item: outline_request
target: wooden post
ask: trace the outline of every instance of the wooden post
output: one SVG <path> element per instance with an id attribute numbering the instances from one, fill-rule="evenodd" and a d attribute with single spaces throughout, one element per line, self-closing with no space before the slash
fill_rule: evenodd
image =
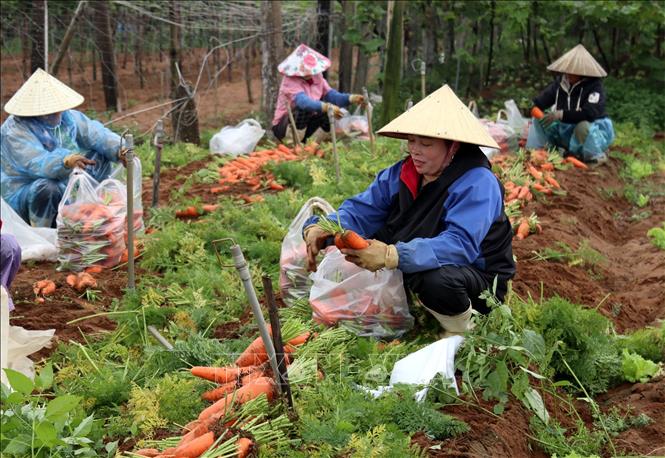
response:
<path id="1" fill-rule="evenodd" d="M 367 88 L 363 86 L 362 90 L 366 105 L 366 111 L 368 123 L 368 130 L 369 134 L 370 146 L 372 154 L 376 153 L 375 152 L 375 136 L 373 131 L 373 127 L 372 116 L 373 107 L 369 99 Z"/>
<path id="2" fill-rule="evenodd" d="M 293 410 L 293 402 L 292 395 L 288 378 L 288 373 L 286 365 L 283 341 L 282 342 L 281 327 L 277 307 L 273 291 L 272 282 L 269 276 L 263 275 L 262 279 L 266 302 L 268 309 L 271 326 L 273 343 L 277 360 L 278 372 L 277 376 L 279 383 L 281 393 L 286 397 L 286 401 L 289 409 Z"/>
<path id="3" fill-rule="evenodd" d="M 289 103 L 287 101 L 287 110 L 289 118 L 292 135 L 293 137 L 294 147 L 300 148 L 301 145 L 298 136 L 297 128 L 295 120 Z"/>
<path id="4" fill-rule="evenodd" d="M 328 104 L 328 115 L 333 148 L 333 155 L 335 167 L 336 179 L 336 183 L 339 184 L 340 178 L 340 171 L 338 154 L 336 142 L 335 121 L 334 113 L 332 104 Z"/>

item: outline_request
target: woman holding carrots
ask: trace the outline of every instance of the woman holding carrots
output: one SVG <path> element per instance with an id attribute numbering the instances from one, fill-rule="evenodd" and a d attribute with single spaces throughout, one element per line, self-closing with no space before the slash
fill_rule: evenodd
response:
<path id="1" fill-rule="evenodd" d="M 289 126 L 288 106 L 291 107 L 297 129 L 305 129 L 304 137 L 300 140 L 304 142 L 319 128 L 329 133 L 330 127 L 328 116 L 328 109 L 331 105 L 336 118 L 341 118 L 343 114 L 342 108 L 352 104 L 361 104 L 365 103 L 363 95 L 341 93 L 331 88 L 322 74 L 331 66 L 330 59 L 301 43 L 278 67 L 279 72 L 284 75 L 279 91 L 276 108 L 272 124 L 272 129 L 275 136 L 280 141 L 285 137 Z"/>
<path id="2" fill-rule="evenodd" d="M 565 149 L 565 155 L 571 155 L 578 159 L 591 164 L 600 164 L 607 160 L 606 152 L 613 141 L 615 136 L 612 122 L 605 112 L 605 93 L 600 79 L 608 74 L 580 43 L 546 68 L 559 74 L 551 84 L 533 100 L 534 106 L 531 113 L 534 119 L 528 134 L 527 148 L 541 148 L 548 144 Z M 543 112 L 553 106 L 553 111 L 546 113 Z"/>
<path id="3" fill-rule="evenodd" d="M 399 268 L 403 273 L 405 286 L 417 295 L 427 310 L 437 319 L 448 334 L 462 333 L 470 328 L 472 311 L 486 313 L 490 310 L 480 294 L 496 285 L 495 295 L 502 300 L 507 290 L 507 281 L 514 275 L 515 269 L 512 252 L 512 229 L 504 211 L 502 186 L 491 171 L 489 162 L 478 146 L 497 147 L 496 143 L 468 109 L 446 84 L 377 132 L 381 135 L 408 140 L 409 156 L 379 173 L 367 190 L 343 202 L 337 214 L 328 215 L 328 220 L 340 221 L 342 226 L 370 239 L 365 249 L 341 249 L 347 260 L 371 271 Z M 308 252 L 310 270 L 316 270 L 316 256 L 320 250 L 332 243 L 330 233 L 317 224 L 317 217 L 306 221 L 304 234 Z"/>
<path id="4" fill-rule="evenodd" d="M 1 173 L 1 196 L 26 222 L 36 227 L 54 227 L 59 203 L 63 195 L 70 173 L 74 167 L 86 168 L 98 182 L 107 177 L 111 171 L 113 162 L 124 162 L 125 151 L 120 149 L 120 137 L 96 121 L 92 121 L 82 113 L 73 109 L 84 101 L 84 97 L 39 68 L 5 105 L 4 109 L 10 115 L 0 129 Z"/>

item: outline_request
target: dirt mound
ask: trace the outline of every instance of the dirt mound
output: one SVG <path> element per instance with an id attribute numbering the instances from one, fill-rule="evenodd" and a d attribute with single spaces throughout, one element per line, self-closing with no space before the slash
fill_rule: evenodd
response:
<path id="1" fill-rule="evenodd" d="M 513 285 L 515 292 L 524 297 L 529 294 L 535 297 L 559 295 L 589 307 L 598 307 L 599 311 L 614 321 L 619 332 L 646 326 L 665 316 L 665 256 L 650 241 L 645 233 L 665 220 L 665 197 L 652 198 L 650 204 L 651 216 L 633 221 L 638 210 L 622 197 L 623 184 L 618 177 L 619 162 L 613 159 L 605 166 L 586 171 L 575 169 L 557 172 L 557 178 L 567 192 L 567 196 L 551 198 L 549 202 L 533 202 L 525 210 L 525 215 L 536 211 L 544 229 L 543 233 L 513 243 L 514 253 L 518 260 L 516 276 Z M 576 250 L 584 240 L 604 258 L 596 262 L 591 259 L 590 265 L 571 265 L 567 262 L 546 262 L 535 259 L 535 253 L 546 247 L 558 248 L 557 243 L 563 243 Z M 655 183 L 665 183 L 665 177 L 658 176 Z"/>
<path id="2" fill-rule="evenodd" d="M 613 388 L 607 393 L 599 397 L 598 402 L 603 411 L 607 411 L 613 408 L 618 408 L 621 414 L 626 414 L 633 416 L 644 414 L 650 417 L 650 423 L 642 427 L 629 429 L 619 434 L 613 441 L 619 455 L 644 456 L 661 456 L 665 454 L 665 377 L 661 376 L 652 380 L 648 383 L 626 384 Z"/>
<path id="3" fill-rule="evenodd" d="M 70 340 L 83 342 L 96 334 L 110 331 L 115 328 L 115 323 L 107 318 L 98 317 L 67 325 L 70 321 L 109 310 L 114 299 L 121 298 L 127 283 L 126 272 L 121 270 L 107 271 L 93 275 L 99 284 L 96 289 L 94 302 L 86 301 L 86 297 L 66 284 L 66 277 L 70 272 L 56 272 L 57 263 L 41 262 L 35 264 L 27 263 L 22 264 L 17 276 L 11 287 L 11 292 L 16 308 L 11 315 L 11 324 L 29 329 L 55 329 L 55 343 L 49 348 L 30 356 L 35 361 L 50 355 L 55 349 L 58 341 L 66 342 Z M 44 279 L 54 280 L 57 288 L 54 294 L 46 297 L 44 303 L 36 303 L 32 283 Z"/>

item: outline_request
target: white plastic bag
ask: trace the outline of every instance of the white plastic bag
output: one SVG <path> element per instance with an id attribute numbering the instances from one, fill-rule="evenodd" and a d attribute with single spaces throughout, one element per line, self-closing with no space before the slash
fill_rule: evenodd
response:
<path id="1" fill-rule="evenodd" d="M 45 347 L 50 346 L 51 340 L 55 332 L 55 329 L 36 331 L 27 330 L 19 326 L 9 326 L 9 319 L 8 296 L 4 287 L 0 286 L 0 364 L 1 380 L 3 384 L 9 386 L 4 369 L 7 368 L 17 371 L 33 379 L 34 377 L 34 367 L 33 363 L 27 356 L 40 350 Z"/>
<path id="2" fill-rule="evenodd" d="M 500 152 L 505 154 L 511 151 L 516 151 L 518 147 L 518 142 L 519 136 L 509 124 L 507 118 L 507 112 L 501 108 L 497 115 L 496 121 L 492 121 L 485 119 L 478 119 L 486 128 L 491 137 L 498 143 L 500 149 L 481 147 L 481 149 L 486 155 L 489 158 Z"/>
<path id="3" fill-rule="evenodd" d="M 125 185 L 116 179 L 106 179 L 99 184 L 92 176 L 77 168 L 71 175 L 58 209 L 57 224 L 57 240 L 59 269 L 79 271 L 94 264 L 107 268 L 113 267 L 119 263 L 126 248 L 125 244 L 127 216 Z"/>
<path id="4" fill-rule="evenodd" d="M 410 329 L 414 321 L 409 310 L 401 271 L 384 269 L 375 272 L 371 272 L 346 261 L 343 254 L 333 245 L 326 250 L 326 255 L 315 272 L 310 275 L 313 282 L 309 298 L 315 320 L 324 324 L 331 325 L 338 323 L 348 328 L 359 336 L 388 337 L 398 337 Z"/>
<path id="5" fill-rule="evenodd" d="M 280 288 L 284 302 L 288 305 L 292 305 L 298 299 L 308 297 L 312 282 L 306 269 L 307 253 L 305 242 L 302 236 L 302 229 L 305 221 L 313 215 L 315 210 L 319 210 L 325 215 L 332 213 L 334 209 L 327 201 L 319 197 L 313 197 L 306 202 L 291 223 L 282 244 L 280 259 Z"/>
<path id="6" fill-rule="evenodd" d="M 140 159 L 136 156 L 134 156 L 133 165 L 133 202 L 134 224 L 134 232 L 142 232 L 145 228 L 143 217 L 142 196 L 142 165 Z M 119 163 L 111 173 L 107 179 L 115 179 L 126 185 L 127 177 L 126 168 Z"/>
<path id="7" fill-rule="evenodd" d="M 211 153 L 221 155 L 229 155 L 234 156 L 251 153 L 265 133 L 265 131 L 257 121 L 253 119 L 246 119 L 235 126 L 226 126 L 219 132 L 212 137 L 209 144 Z"/>
<path id="8" fill-rule="evenodd" d="M 528 132 L 528 120 L 522 116 L 522 115 L 514 100 L 510 99 L 503 103 L 506 109 L 507 119 L 508 124 L 520 138 L 527 138 Z"/>
<path id="9" fill-rule="evenodd" d="M 369 125 L 367 115 L 366 113 L 360 114 L 360 107 L 357 107 L 353 114 L 346 112 L 342 118 L 335 120 L 335 125 L 336 133 L 339 138 L 347 137 L 364 140 L 369 140 Z"/>
<path id="10" fill-rule="evenodd" d="M 11 234 L 16 238 L 18 243 L 21 248 L 21 258 L 22 262 L 30 260 L 47 260 L 51 261 L 55 260 L 57 256 L 56 239 L 56 229 L 48 228 L 34 228 L 29 225 L 15 212 L 11 206 L 1 199 L 2 233 Z"/>

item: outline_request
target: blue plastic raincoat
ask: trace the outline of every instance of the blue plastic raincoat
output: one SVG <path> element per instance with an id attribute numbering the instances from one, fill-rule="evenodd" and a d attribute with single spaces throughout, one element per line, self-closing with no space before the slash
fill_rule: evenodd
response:
<path id="1" fill-rule="evenodd" d="M 121 140 L 119 136 L 103 126 L 100 122 L 91 120 L 81 112 L 74 110 L 68 110 L 63 112 L 60 124 L 52 126 L 45 122 L 42 117 L 24 117 L 10 116 L 2 125 L 0 132 L 1 169 L 0 184 L 2 197 L 25 221 L 36 227 L 50 227 L 54 225 L 58 207 L 72 170 L 65 167 L 63 161 L 65 157 L 71 154 L 80 154 L 97 163 L 87 170 L 94 178 L 100 181 L 108 176 L 112 168 L 112 162 L 117 162 Z"/>

